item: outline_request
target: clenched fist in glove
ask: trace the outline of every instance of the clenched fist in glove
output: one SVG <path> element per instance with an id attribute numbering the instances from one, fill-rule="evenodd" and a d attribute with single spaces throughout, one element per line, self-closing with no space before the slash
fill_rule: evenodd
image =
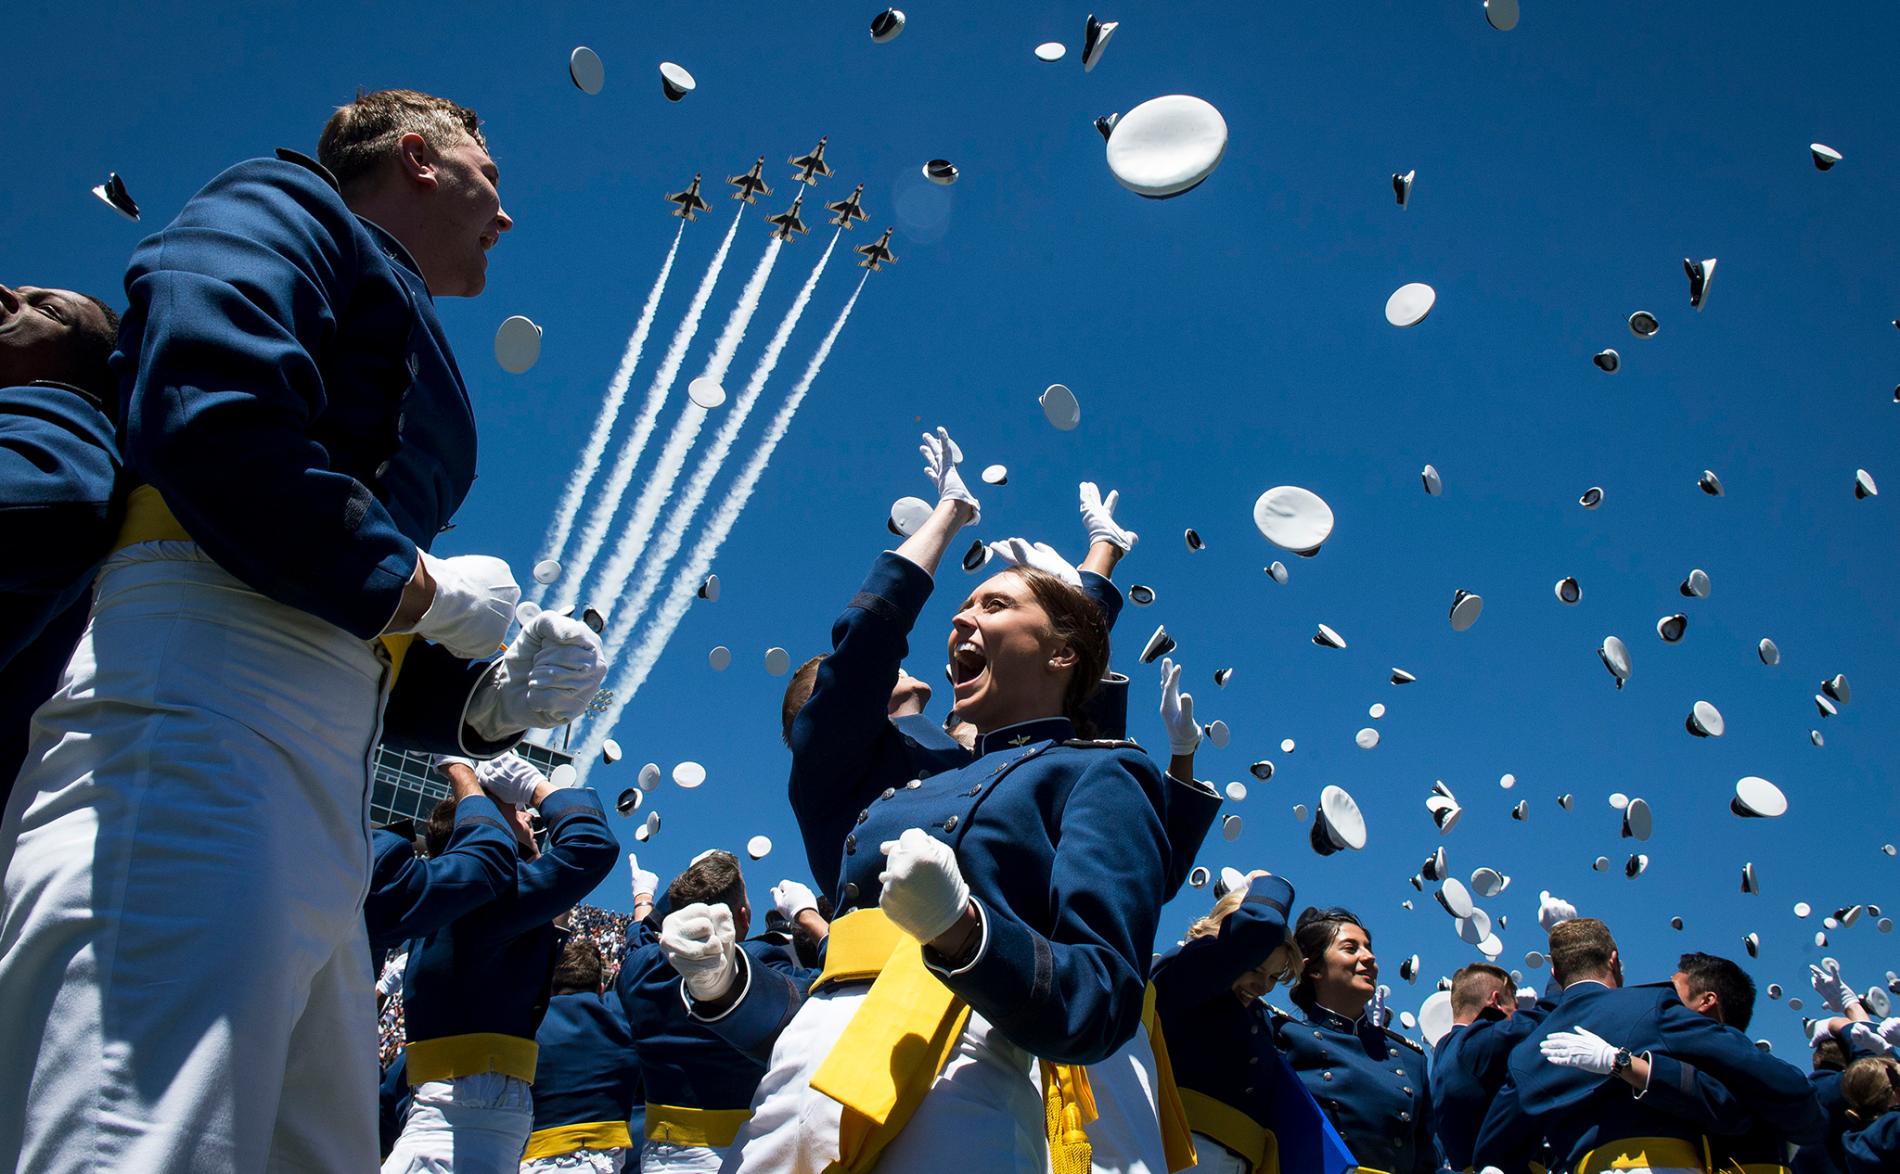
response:
<path id="1" fill-rule="evenodd" d="M 1554 1032 L 1541 1041 L 1539 1047 L 1546 1061 L 1554 1065 L 1578 1069 L 1595 1075 L 1606 1076 L 1612 1072 L 1617 1048 L 1586 1028 L 1581 1026 L 1571 1031 Z"/>
<path id="2" fill-rule="evenodd" d="M 967 503 L 971 510 L 970 525 L 980 520 L 980 504 L 964 483 L 957 466 L 960 456 L 946 430 L 940 427 L 933 433 L 922 434 L 923 444 L 918 448 L 926 461 L 925 473 L 931 480 L 938 496 L 938 504 L 948 499 Z"/>
<path id="3" fill-rule="evenodd" d="M 1579 915 L 1576 907 L 1568 901 L 1552 896 L 1549 891 L 1541 892 L 1538 919 L 1540 926 L 1547 934 L 1557 925 L 1565 921 L 1574 919 Z"/>
<path id="4" fill-rule="evenodd" d="M 795 880 L 786 879 L 771 888 L 770 892 L 777 912 L 788 921 L 795 921 L 799 914 L 807 910 L 817 911 L 817 903 L 813 891 L 807 886 Z"/>
<path id="5" fill-rule="evenodd" d="M 581 621 L 544 611 L 527 622 L 516 640 L 476 686 L 465 715 L 466 723 L 485 740 L 506 740 L 525 730 L 560 727 L 585 713 L 597 692 L 607 668 L 599 636 Z"/>
<path id="6" fill-rule="evenodd" d="M 1160 707 L 1160 715 L 1167 731 L 1172 755 L 1180 757 L 1194 754 L 1202 738 L 1202 731 L 1194 719 L 1192 695 L 1181 693 L 1179 686 L 1181 667 L 1168 658 L 1163 657 L 1161 673 L 1162 689 Z"/>
<path id="7" fill-rule="evenodd" d="M 923 943 L 934 941 L 954 926 L 970 902 L 969 888 L 962 877 L 953 849 L 917 827 L 905 830 L 897 841 L 884 841 L 880 849 L 888 860 L 878 879 L 882 887 L 879 904 L 889 919 L 905 932 Z"/>
<path id="8" fill-rule="evenodd" d="M 1080 588 L 1082 584 L 1079 570 L 1046 543 L 1032 543 L 1025 538 L 1018 537 L 989 543 L 988 548 L 992 556 L 1012 566 L 1020 566 L 1054 575 L 1073 587 Z"/>
<path id="9" fill-rule="evenodd" d="M 1111 490 L 1105 499 L 1095 482 L 1081 482 L 1079 486 L 1080 509 L 1090 543 L 1106 542 L 1117 547 L 1125 554 L 1138 542 L 1138 534 L 1119 525 L 1112 515 L 1119 502 L 1119 491 Z"/>
<path id="10" fill-rule="evenodd" d="M 419 551 L 419 560 L 434 583 L 434 594 L 427 610 L 409 631 L 439 645 L 458 656 L 471 659 L 488 656 L 502 646 L 521 591 L 506 561 L 487 555 L 466 555 L 443 559 Z"/>
<path id="11" fill-rule="evenodd" d="M 724 904 L 693 903 L 671 913 L 663 921 L 659 940 L 664 955 L 674 970 L 681 975 L 687 991 L 697 1002 L 715 1001 L 728 993 L 737 977 L 736 936 L 731 910 Z"/>
<path id="12" fill-rule="evenodd" d="M 539 788 L 550 782 L 534 765 L 511 752 L 478 764 L 475 770 L 476 777 L 486 791 L 497 800 L 521 807 L 532 807 Z"/>

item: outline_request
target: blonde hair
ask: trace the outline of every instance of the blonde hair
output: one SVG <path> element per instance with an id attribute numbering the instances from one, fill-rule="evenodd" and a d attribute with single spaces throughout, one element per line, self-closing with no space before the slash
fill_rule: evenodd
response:
<path id="1" fill-rule="evenodd" d="M 336 109 L 319 136 L 318 159 L 347 191 L 371 178 L 384 160 L 395 153 L 397 143 L 406 134 L 417 133 L 437 152 L 454 146 L 463 134 L 485 150 L 487 146 L 476 112 L 451 101 L 409 89 L 390 89 L 359 93 L 353 102 Z"/>
<path id="2" fill-rule="evenodd" d="M 1894 1108 L 1900 1100 L 1900 1061 L 1888 1055 L 1861 1057 L 1849 1065 L 1842 1076 L 1841 1093 L 1848 1106 L 1848 1115 L 1864 1126 Z"/>
<path id="3" fill-rule="evenodd" d="M 1216 902 L 1208 915 L 1197 919 L 1189 926 L 1186 941 L 1217 935 L 1223 922 L 1244 904 L 1249 890 L 1245 886 L 1225 892 Z M 1269 986 L 1285 981 L 1291 981 L 1303 962 L 1290 932 L 1283 942 L 1262 964 L 1278 958 L 1282 964 Z M 1246 875 L 1249 882 L 1257 877 L 1270 875 L 1263 870 L 1256 870 Z"/>

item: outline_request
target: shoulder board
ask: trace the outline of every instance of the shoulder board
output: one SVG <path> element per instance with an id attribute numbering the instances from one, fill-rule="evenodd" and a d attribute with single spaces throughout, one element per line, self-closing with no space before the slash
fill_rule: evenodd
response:
<path id="1" fill-rule="evenodd" d="M 1290 1021 L 1294 1018 L 1293 1014 L 1272 1004 L 1263 1001 L 1262 1005 L 1270 1020 L 1276 1026 L 1284 1022 Z"/>
<path id="2" fill-rule="evenodd" d="M 1388 1037 L 1401 1043 L 1421 1055 L 1426 1054 L 1423 1045 L 1402 1034 L 1398 1031 L 1390 1027 L 1385 1027 L 1383 1030 Z"/>
<path id="3" fill-rule="evenodd" d="M 1068 747 L 1083 749 L 1130 749 L 1141 750 L 1139 744 L 1132 740 L 1122 739 L 1084 739 L 1076 738 L 1063 741 L 1057 744 Z"/>

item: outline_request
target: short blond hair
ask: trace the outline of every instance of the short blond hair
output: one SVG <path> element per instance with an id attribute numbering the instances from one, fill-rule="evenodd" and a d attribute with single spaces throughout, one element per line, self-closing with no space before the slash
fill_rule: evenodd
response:
<path id="1" fill-rule="evenodd" d="M 484 150 L 488 149 L 476 112 L 451 101 L 409 89 L 389 89 L 358 93 L 355 101 L 337 108 L 326 124 L 318 142 L 318 159 L 347 191 L 372 177 L 381 163 L 393 153 L 401 137 L 411 133 L 420 134 L 432 149 L 442 150 L 454 145 L 464 134 Z"/>

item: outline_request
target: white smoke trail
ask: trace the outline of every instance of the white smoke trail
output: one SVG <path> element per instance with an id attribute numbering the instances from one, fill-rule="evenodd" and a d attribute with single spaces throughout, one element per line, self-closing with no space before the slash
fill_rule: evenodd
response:
<path id="1" fill-rule="evenodd" d="M 561 557 L 582 503 L 598 469 L 648 336 L 686 226 L 683 220 L 656 280 L 649 293 L 620 363 L 609 385 L 606 397 L 582 454 L 575 476 L 565 490 L 536 562 Z M 544 598 L 549 586 L 535 582 L 528 597 L 538 605 Z"/>
<path id="2" fill-rule="evenodd" d="M 604 492 L 598 497 L 583 527 L 577 555 L 564 569 L 561 592 L 557 597 L 560 607 L 576 603 L 584 580 L 600 550 L 644 448 L 654 430 L 665 397 L 677 377 L 728 254 L 744 210 L 743 204 L 729 227 L 678 328 L 648 390 L 636 427 L 617 455 Z"/>
<path id="3" fill-rule="evenodd" d="M 693 446 L 709 411 L 689 402 L 674 426 L 635 505 L 630 522 L 620 536 L 591 594 L 596 605 L 613 617 L 621 610 L 619 599 Z M 702 377 L 722 383 L 733 356 L 754 313 L 783 241 L 772 239 L 728 319 Z"/>
<path id="4" fill-rule="evenodd" d="M 697 588 L 750 498 L 778 443 L 783 439 L 797 411 L 829 355 L 868 278 L 867 272 L 820 344 L 802 376 L 768 426 L 762 441 L 732 485 L 672 584 L 667 597 L 629 663 L 614 683 L 614 701 L 597 719 L 593 719 L 574 757 L 583 783 L 598 755 L 600 745 L 610 734 L 619 717 L 645 681 L 693 599 Z"/>
<path id="5" fill-rule="evenodd" d="M 652 552 L 643 560 L 640 578 L 631 599 L 618 605 L 614 619 L 606 634 L 605 655 L 610 663 L 626 642 L 658 587 L 667 567 L 683 543 L 687 529 L 726 460 L 805 309 L 837 243 L 836 233 L 796 296 L 789 312 L 771 337 L 742 393 L 727 413 L 709 449 L 703 454 L 684 493 L 674 506 Z"/>

